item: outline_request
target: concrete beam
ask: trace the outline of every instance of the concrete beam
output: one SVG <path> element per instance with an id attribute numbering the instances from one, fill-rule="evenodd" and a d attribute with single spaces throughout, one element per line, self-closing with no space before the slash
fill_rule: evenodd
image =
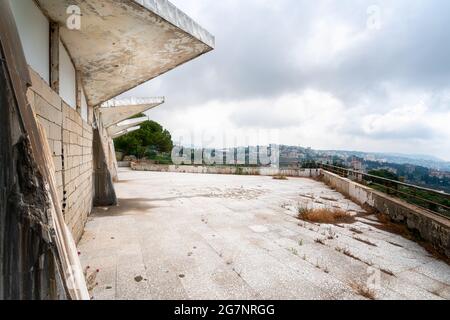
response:
<path id="1" fill-rule="evenodd" d="M 130 133 L 138 130 L 142 127 L 141 126 L 138 126 L 134 127 L 127 129 L 112 136 L 113 139 L 115 139 Z"/>
<path id="2" fill-rule="evenodd" d="M 100 118 L 103 124 L 104 128 L 108 128 L 134 116 L 154 108 L 162 104 L 164 102 L 163 98 L 152 103 L 135 105 L 129 105 L 113 107 L 103 107 L 99 108 L 99 112 Z"/>
<path id="3" fill-rule="evenodd" d="M 82 73 L 83 84 L 89 106 L 96 106 L 203 54 L 214 49 L 215 42 L 214 37 L 201 27 L 185 14 L 166 0 L 36 0 L 40 8 L 49 19 L 58 23 L 60 27 L 60 36 L 73 60 L 76 69 Z M 79 19 L 81 28 L 71 30 L 67 23 L 68 18 Z M 78 9 L 70 13 L 66 13 L 69 7 Z"/>
<path id="4" fill-rule="evenodd" d="M 118 133 L 130 128 L 138 125 L 146 121 L 148 121 L 148 117 L 140 117 L 142 118 L 131 119 L 123 121 L 107 129 L 109 136 L 113 136 Z"/>

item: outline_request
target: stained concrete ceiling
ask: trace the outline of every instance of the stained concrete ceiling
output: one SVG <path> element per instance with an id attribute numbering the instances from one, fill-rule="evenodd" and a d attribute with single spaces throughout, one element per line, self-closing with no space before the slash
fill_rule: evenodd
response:
<path id="1" fill-rule="evenodd" d="M 77 70 L 81 71 L 83 84 L 89 106 L 96 106 L 136 86 L 152 79 L 190 60 L 214 49 L 214 37 L 166 0 L 88 0 L 36 0 L 43 11 L 50 19 L 59 23 L 61 27 L 60 32 L 61 38 L 69 52 Z M 68 30 L 66 23 L 69 16 L 66 10 L 72 5 L 77 5 L 81 10 L 81 30 Z"/>

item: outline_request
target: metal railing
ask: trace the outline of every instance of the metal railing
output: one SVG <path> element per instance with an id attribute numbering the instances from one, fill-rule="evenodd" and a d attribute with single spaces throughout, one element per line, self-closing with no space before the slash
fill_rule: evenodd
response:
<path id="1" fill-rule="evenodd" d="M 450 194 L 431 189 L 413 185 L 373 175 L 354 170 L 349 169 L 327 164 L 319 164 L 320 168 L 338 175 L 349 179 L 390 195 L 401 199 L 425 209 L 433 213 L 441 216 L 450 219 Z"/>

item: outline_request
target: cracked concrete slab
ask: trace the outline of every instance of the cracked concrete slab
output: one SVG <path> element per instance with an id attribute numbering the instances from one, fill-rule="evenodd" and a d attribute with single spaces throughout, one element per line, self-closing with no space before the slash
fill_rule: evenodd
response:
<path id="1" fill-rule="evenodd" d="M 92 291 L 93 299 L 366 299 L 368 289 L 374 299 L 449 299 L 450 267 L 432 256 L 416 243 L 376 227 L 377 218 L 368 214 L 359 206 L 320 182 L 303 178 L 290 178 L 284 181 L 258 176 L 211 175 L 128 171 L 123 168 L 119 175 L 122 181 L 116 185 L 120 205 L 112 208 L 98 208 L 90 218 L 79 247 L 83 264 L 100 270 L 97 280 L 98 284 Z M 315 207 L 340 208 L 356 215 L 356 223 L 331 225 L 304 222 L 296 218 L 298 207 L 305 205 Z M 374 274 L 376 281 L 371 283 Z"/>

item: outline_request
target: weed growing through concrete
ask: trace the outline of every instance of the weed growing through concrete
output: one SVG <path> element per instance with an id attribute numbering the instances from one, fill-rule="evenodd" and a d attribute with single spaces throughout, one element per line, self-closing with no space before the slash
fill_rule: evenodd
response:
<path id="1" fill-rule="evenodd" d="M 374 291 L 361 284 L 354 282 L 350 284 L 353 289 L 361 296 L 366 298 L 370 300 L 375 300 L 375 295 Z"/>
<path id="2" fill-rule="evenodd" d="M 336 232 L 333 231 L 331 227 L 329 228 L 328 229 L 328 234 L 327 238 L 328 240 L 332 240 L 338 237 L 336 233 Z"/>
<path id="3" fill-rule="evenodd" d="M 315 243 L 322 244 L 320 245 L 325 245 L 325 241 L 323 239 L 317 238 L 316 240 L 315 238 Z"/>

